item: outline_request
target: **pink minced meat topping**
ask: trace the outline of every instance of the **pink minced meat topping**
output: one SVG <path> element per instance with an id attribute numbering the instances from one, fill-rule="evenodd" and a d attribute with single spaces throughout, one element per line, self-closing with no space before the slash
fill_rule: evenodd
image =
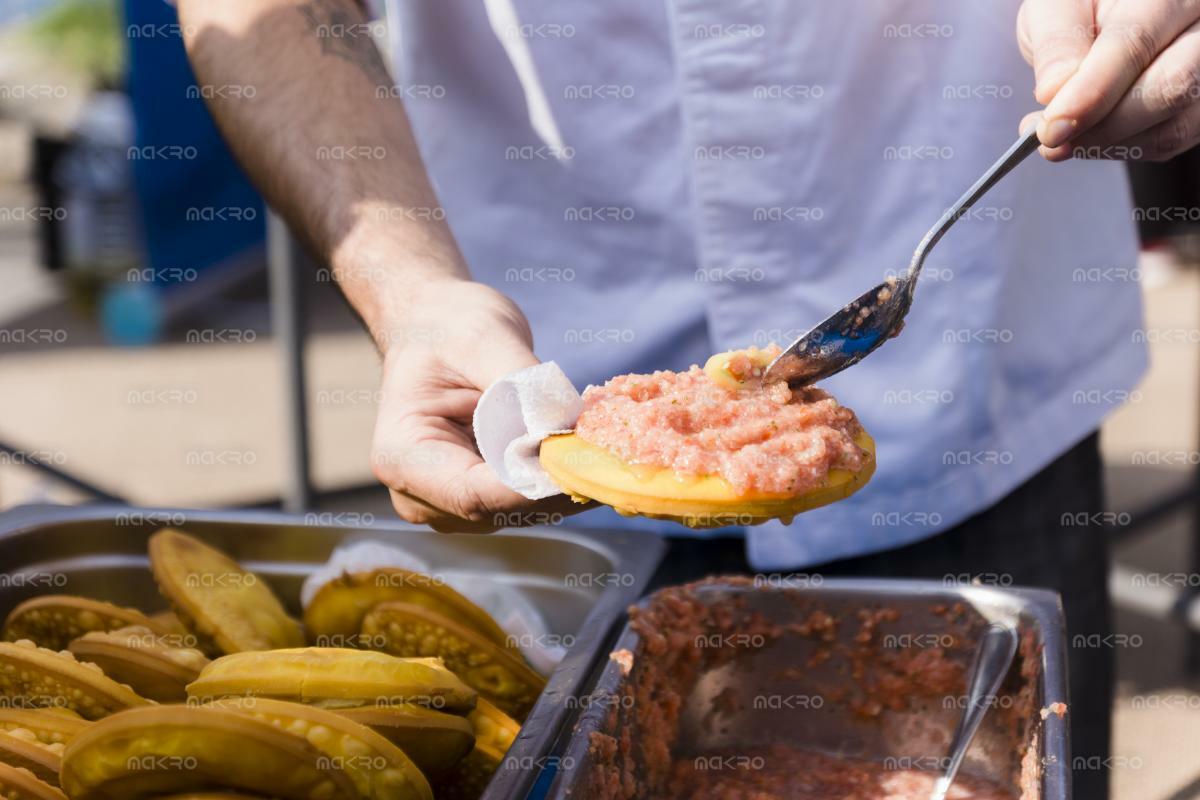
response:
<path id="1" fill-rule="evenodd" d="M 798 495 L 821 485 L 832 469 L 856 471 L 863 467 L 866 455 L 853 439 L 863 430 L 854 413 L 824 391 L 810 387 L 792 391 L 783 383 L 765 387 L 752 379 L 741 389 L 729 389 L 716 385 L 699 366 L 693 366 L 686 372 L 659 371 L 649 375 L 626 375 L 613 378 L 602 386 L 589 386 L 583 396 L 584 406 L 574 432 L 583 440 L 612 452 L 624 463 L 671 469 L 682 476 L 718 475 L 728 481 L 739 494 Z"/>

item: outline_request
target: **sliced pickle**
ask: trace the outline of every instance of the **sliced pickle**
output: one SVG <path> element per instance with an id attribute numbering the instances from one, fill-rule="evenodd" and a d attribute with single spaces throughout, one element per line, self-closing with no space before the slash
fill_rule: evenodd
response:
<path id="1" fill-rule="evenodd" d="M 34 709 L 0 708 L 0 731 L 10 731 L 18 729 L 29 731 L 43 744 L 64 744 L 87 727 L 89 723 L 77 714 L 65 709 Z"/>
<path id="2" fill-rule="evenodd" d="M 382 568 L 373 571 L 343 575 L 321 587 L 305 609 L 304 622 L 311 638 L 317 645 L 352 646 L 359 633 L 364 615 L 381 602 L 404 602 L 431 609 L 472 629 L 501 647 L 509 647 L 509 637 L 484 610 L 436 577 L 397 568 Z"/>
<path id="3" fill-rule="evenodd" d="M 0 762 L 0 798 L 7 800 L 67 800 L 66 796 L 57 787 L 39 779 L 30 771 L 20 767 L 16 767 Z"/>
<path id="4" fill-rule="evenodd" d="M 167 630 L 137 610 L 87 598 L 67 595 L 46 595 L 28 600 L 15 607 L 5 621 L 3 638 L 8 641 L 28 639 L 43 647 L 58 651 L 66 648 L 70 641 L 91 631 L 109 631 L 131 625 L 143 625 L 164 634 Z"/>
<path id="5" fill-rule="evenodd" d="M 472 749 L 475 739 L 472 725 L 467 718 L 419 706 L 404 704 L 366 706 L 337 710 L 338 714 L 371 728 L 401 748 L 425 774 L 433 776 L 443 773 L 459 761 Z"/>
<path id="6" fill-rule="evenodd" d="M 328 756 L 303 737 L 237 711 L 210 707 L 166 705 L 129 710 L 110 716 L 76 737 L 65 749 L 61 773 L 62 787 L 73 800 L 121 800 L 191 792 L 228 789 L 290 800 L 348 800 L 361 797 L 348 775 L 329 762 Z"/>
<path id="7" fill-rule="evenodd" d="M 369 800 L 433 800 L 432 791 L 425 777 L 405 752 L 380 734 L 361 724 L 334 712 L 297 703 L 260 698 L 232 698 L 215 702 L 216 707 L 227 708 L 273 725 L 291 734 L 302 737 L 325 754 L 330 762 L 345 772 L 357 787 L 360 796 Z"/>
<path id="8" fill-rule="evenodd" d="M 476 708 L 467 715 L 475 731 L 475 746 L 469 754 L 434 783 L 437 800 L 478 800 L 503 762 L 506 754 L 521 729 L 517 722 L 481 697 Z"/>
<path id="9" fill-rule="evenodd" d="M 29 770 L 39 779 L 57 786 L 64 744 L 46 744 L 41 742 L 32 731 L 17 728 L 0 733 L 0 763 Z"/>
<path id="10" fill-rule="evenodd" d="M 78 662 L 71 653 L 39 648 L 26 639 L 18 642 L 0 642 L 0 697 L 6 698 L 6 705 L 28 708 L 45 707 L 64 707 L 76 712 L 85 719 L 94 720 L 123 709 L 146 705 L 152 702 L 138 695 L 129 688 L 104 675 L 101 669 L 94 664 Z"/>
<path id="11" fill-rule="evenodd" d="M 297 621 L 289 617 L 278 599 L 259 577 L 245 570 L 235 561 L 223 553 L 179 531 L 163 528 L 149 539 L 150 562 L 155 580 L 181 622 L 198 637 L 198 648 L 210 655 L 301 646 L 305 642 Z"/>
<path id="12" fill-rule="evenodd" d="M 497 646 L 474 631 L 429 609 L 405 603 L 381 603 L 371 610 L 363 619 L 362 634 L 364 640 L 379 644 L 379 649 L 390 654 L 405 657 L 441 657 L 447 667 L 481 695 L 512 716 L 523 720 L 545 687 L 545 679 L 525 663 L 521 657 L 513 652 Z"/>
<path id="13" fill-rule="evenodd" d="M 233 696 L 263 696 L 332 708 L 379 704 L 411 703 L 437 709 L 459 712 L 470 710 L 475 705 L 476 693 L 445 667 L 439 659 L 425 658 L 404 659 L 378 652 L 352 649 L 314 647 L 234 654 L 213 660 L 187 688 L 190 697 L 201 701 Z"/>
<path id="14" fill-rule="evenodd" d="M 147 627 L 132 626 L 111 632 L 92 632 L 71 642 L 69 649 L 79 660 L 96 664 L 110 677 L 129 686 L 142 697 L 161 702 L 184 702 L 187 698 L 186 685 L 195 679 L 209 662 L 202 652 L 193 648 L 174 646 L 173 642 L 181 639 L 177 635 L 157 636 Z"/>

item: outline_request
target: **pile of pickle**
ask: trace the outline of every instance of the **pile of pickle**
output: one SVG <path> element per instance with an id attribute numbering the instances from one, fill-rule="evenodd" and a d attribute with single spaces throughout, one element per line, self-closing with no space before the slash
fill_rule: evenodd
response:
<path id="1" fill-rule="evenodd" d="M 487 613 L 435 577 L 393 568 L 344 575 L 321 588 L 305 611 L 303 624 L 289 616 L 267 584 L 223 553 L 182 532 L 165 528 L 150 537 L 149 553 L 154 579 L 171 610 L 153 614 L 81 597 L 53 594 L 21 603 L 6 619 L 0 649 L 0 800 L 123 800 L 127 798 L 329 800 L 476 800 L 488 784 L 545 683 Z"/>

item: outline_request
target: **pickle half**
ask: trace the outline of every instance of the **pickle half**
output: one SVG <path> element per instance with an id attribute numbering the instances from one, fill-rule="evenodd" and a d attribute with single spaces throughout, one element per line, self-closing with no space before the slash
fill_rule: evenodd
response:
<path id="1" fill-rule="evenodd" d="M 433 800 L 432 791 L 424 775 L 402 749 L 370 728 L 334 712 L 297 703 L 261 698 L 232 698 L 215 702 L 213 706 L 229 709 L 268 723 L 306 740 L 323 753 L 327 762 L 347 774 L 358 790 L 359 796 L 368 800 Z"/>
<path id="2" fill-rule="evenodd" d="M 59 652 L 37 647 L 31 641 L 24 640 L 17 642 L 0 642 L 0 697 L 6 698 L 6 705 L 26 708 L 61 707 L 70 709 L 86 719 L 94 720 L 120 710 L 145 705 L 151 702 L 108 677 L 96 665 L 77 661 L 69 652 Z"/>
<path id="3" fill-rule="evenodd" d="M 382 651 L 401 657 L 440 657 L 447 667 L 481 695 L 512 716 L 523 720 L 545 687 L 545 679 L 525 663 L 520 655 L 498 646 L 475 631 L 429 609 L 405 603 L 388 602 L 377 605 L 364 617 L 362 629 L 363 640 L 378 644 Z"/>
<path id="4" fill-rule="evenodd" d="M 487 612 L 435 576 L 396 568 L 381 568 L 369 572 L 347 573 L 321 587 L 306 608 L 304 618 L 306 629 L 315 644 L 326 646 L 352 646 L 359 633 L 364 616 L 380 602 L 403 602 L 427 608 L 474 630 L 500 647 L 508 647 L 508 636 Z"/>
<path id="5" fill-rule="evenodd" d="M 68 649 L 78 660 L 96 664 L 110 677 L 129 686 L 141 696 L 160 702 L 184 702 L 187 698 L 186 685 L 196 678 L 209 661 L 202 652 L 194 648 L 178 647 L 171 643 L 178 638 L 157 636 L 149 629 L 140 625 L 109 632 L 91 632 L 71 642 Z"/>
<path id="6" fill-rule="evenodd" d="M 229 556 L 189 535 L 172 529 L 163 529 L 151 536 L 149 542 L 150 566 L 160 591 L 170 603 L 181 623 L 198 637 L 198 648 L 211 655 L 301 646 L 303 635 L 296 621 L 289 617 L 278 599 L 262 579 L 243 568 Z"/>
<path id="7" fill-rule="evenodd" d="M 376 704 L 412 703 L 439 710 L 466 712 L 475 706 L 477 693 L 445 667 L 438 658 L 400 658 L 380 652 L 351 649 L 313 647 L 232 654 L 215 660 L 187 688 L 190 699 L 203 701 L 233 696 L 268 697 L 326 707 L 351 707 Z"/>
<path id="8" fill-rule="evenodd" d="M 112 715 L 73 739 L 64 751 L 61 775 L 61 786 L 73 800 L 123 800 L 198 791 L 228 789 L 287 800 L 350 800 L 361 797 L 349 776 L 329 762 L 325 754 L 306 739 L 270 723 L 227 709 L 197 706 L 165 705 L 130 710 Z"/>
<path id="9" fill-rule="evenodd" d="M 159 633 L 166 633 L 165 628 L 136 609 L 126 608 L 105 602 L 71 595 L 45 595 L 26 600 L 13 609 L 5 621 L 3 639 L 7 641 L 30 640 L 41 646 L 58 651 L 66 648 L 71 640 L 93 631 L 109 631 L 132 625 L 143 625 Z"/>

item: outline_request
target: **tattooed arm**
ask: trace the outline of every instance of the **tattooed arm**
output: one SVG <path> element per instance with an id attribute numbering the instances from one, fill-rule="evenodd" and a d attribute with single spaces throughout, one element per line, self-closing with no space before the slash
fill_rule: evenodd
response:
<path id="1" fill-rule="evenodd" d="M 370 326 L 387 311 L 379 306 L 390 298 L 362 278 L 393 279 L 395 293 L 402 295 L 415 278 L 467 277 L 467 271 L 445 222 L 428 213 L 397 213 L 397 208 L 421 210 L 437 206 L 401 102 L 390 96 L 392 82 L 371 36 L 368 21 L 353 0 L 178 0 L 179 15 L 187 49 L 199 83 L 211 87 L 209 106 L 222 132 L 247 173 L 319 258 L 332 266 L 344 290 Z M 406 256 L 396 270 L 396 258 Z"/>
<path id="2" fill-rule="evenodd" d="M 490 288 L 473 282 L 443 215 L 430 212 L 438 207 L 401 102 L 389 90 L 391 82 L 359 7 L 351 0 L 178 0 L 187 50 L 200 84 L 211 86 L 209 106 L 222 132 L 251 178 L 321 260 L 330 264 L 344 293 L 361 315 L 384 356 L 382 388 L 372 455 L 373 471 L 390 490 L 394 506 L 403 518 L 445 530 L 485 530 L 520 520 L 531 524 L 571 507 L 565 498 L 534 504 L 506 488 L 480 459 L 470 433 L 470 418 L 481 391 L 502 374 L 536 363 L 528 324 L 516 305 Z"/>

